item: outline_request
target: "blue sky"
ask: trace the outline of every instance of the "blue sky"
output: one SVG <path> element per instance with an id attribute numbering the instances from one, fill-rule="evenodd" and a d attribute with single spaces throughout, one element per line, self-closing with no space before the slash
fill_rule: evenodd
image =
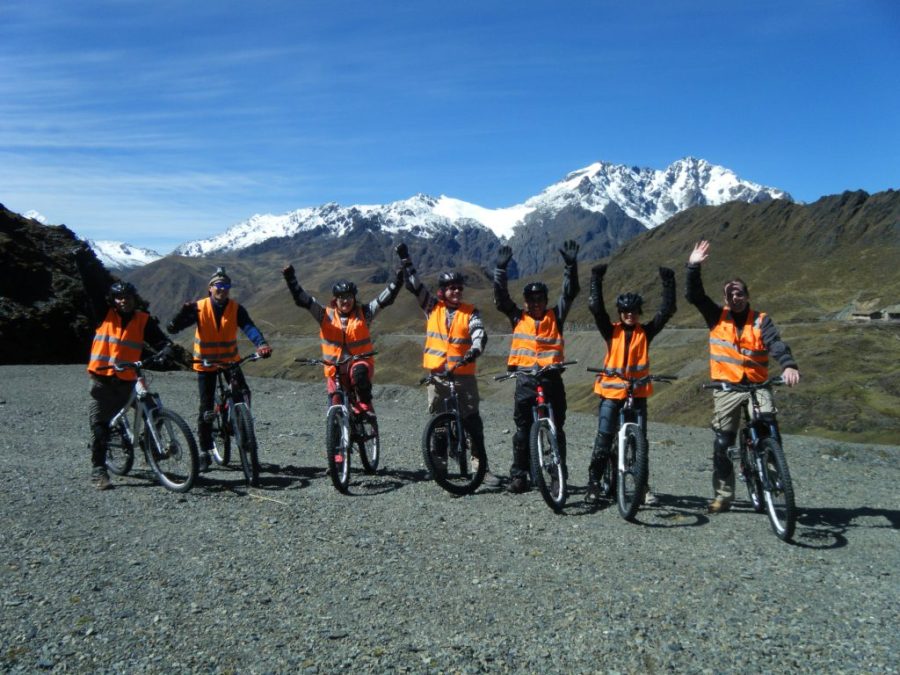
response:
<path id="1" fill-rule="evenodd" d="M 0 5 L 0 203 L 17 212 L 37 210 L 52 223 L 64 223 L 84 238 L 117 239 L 167 252 L 178 243 L 218 233 L 256 213 L 279 213 L 324 203 L 386 203 L 421 193 L 451 196 L 491 208 L 516 205 L 574 170 L 599 160 L 661 169 L 689 154 L 731 168 L 742 178 L 786 190 L 802 202 L 854 188 L 873 192 L 900 187 L 900 3 L 890 0 L 779 0 L 517 1 L 361 2 L 286 0 L 1 0 Z"/>

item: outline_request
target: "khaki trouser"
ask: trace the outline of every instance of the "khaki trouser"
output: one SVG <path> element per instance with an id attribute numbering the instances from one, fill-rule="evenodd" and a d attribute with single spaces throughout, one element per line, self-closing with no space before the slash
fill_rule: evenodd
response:
<path id="1" fill-rule="evenodd" d="M 464 419 L 479 412 L 479 394 L 477 382 L 475 375 L 455 375 L 455 382 L 461 417 Z M 448 398 L 450 393 L 449 386 L 442 381 L 428 386 L 428 410 L 430 415 L 442 411 L 444 401 Z"/>
<path id="2" fill-rule="evenodd" d="M 742 412 L 750 403 L 750 394 L 745 392 L 723 391 L 715 390 L 714 395 L 714 414 L 712 422 L 712 428 L 717 434 L 724 433 L 736 436 L 742 422 Z M 735 491 L 735 475 L 731 460 L 714 456 L 713 467 L 713 486 L 716 497 L 729 501 L 733 500 Z M 760 411 L 764 413 L 772 413 L 776 411 L 771 389 L 761 389 L 756 392 L 760 407 Z"/>

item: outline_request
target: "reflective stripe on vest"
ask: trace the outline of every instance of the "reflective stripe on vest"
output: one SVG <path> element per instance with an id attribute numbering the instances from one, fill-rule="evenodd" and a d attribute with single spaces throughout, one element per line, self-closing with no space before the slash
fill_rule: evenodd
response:
<path id="1" fill-rule="evenodd" d="M 234 300 L 229 300 L 225 307 L 219 324 L 217 325 L 211 298 L 206 298 L 198 301 L 198 320 L 194 340 L 193 359 L 206 359 L 211 361 L 234 362 L 239 360 L 237 341 L 237 316 L 239 305 Z M 212 372 L 217 369 L 204 367 L 198 363 L 194 363 L 192 368 L 196 371 Z"/>
<path id="2" fill-rule="evenodd" d="M 604 362 L 604 368 L 630 378 L 640 378 L 649 374 L 649 346 L 643 326 L 635 325 L 627 350 L 627 368 L 625 350 L 626 332 L 624 326 L 620 321 L 613 325 L 613 333 L 607 355 Z M 612 399 L 626 399 L 627 383 L 617 378 L 600 375 L 595 382 L 594 392 L 602 397 Z M 649 382 L 636 388 L 633 393 L 636 398 L 645 398 L 652 394 L 652 383 Z"/>
<path id="3" fill-rule="evenodd" d="M 448 332 L 447 323 L 448 310 L 444 302 L 440 300 L 428 316 L 423 357 L 423 367 L 432 371 L 439 371 L 456 367 L 455 374 L 475 374 L 477 365 L 473 362 L 458 366 L 473 344 L 469 330 L 469 323 L 475 310 L 474 306 L 466 303 L 461 303 L 456 309 Z"/>
<path id="4" fill-rule="evenodd" d="M 348 353 L 354 355 L 373 351 L 373 345 L 368 327 L 361 309 L 357 304 L 348 316 L 345 330 L 341 323 L 341 317 L 338 311 L 332 307 L 328 307 L 320 325 L 320 340 L 323 359 L 336 361 Z M 324 373 L 326 378 L 333 378 L 335 371 L 334 366 L 324 366 Z M 359 360 L 358 363 L 368 363 L 371 369 L 375 368 L 373 358 Z"/>
<path id="5" fill-rule="evenodd" d="M 136 380 L 136 373 L 132 370 L 117 372 L 113 370 L 99 370 L 99 366 L 114 365 L 121 362 L 134 362 L 140 359 L 143 349 L 145 328 L 150 315 L 145 312 L 136 310 L 124 330 L 120 316 L 115 310 L 110 309 L 94 336 L 87 371 L 102 376 L 114 375 L 122 380 L 131 381 Z"/>
<path id="6" fill-rule="evenodd" d="M 564 359 L 564 340 L 556 318 L 555 312 L 548 310 L 541 321 L 537 321 L 523 312 L 521 317 L 514 329 L 507 365 L 510 367 L 527 368 L 537 365 L 541 367 L 554 363 L 561 363 Z"/>
<path id="7" fill-rule="evenodd" d="M 765 381 L 768 377 L 768 351 L 763 341 L 761 327 L 765 314 L 749 310 L 746 322 L 739 336 L 730 310 L 725 306 L 722 311 L 719 321 L 710 332 L 709 342 L 710 354 L 710 377 L 715 380 L 737 383 L 745 381 L 756 383 Z"/>

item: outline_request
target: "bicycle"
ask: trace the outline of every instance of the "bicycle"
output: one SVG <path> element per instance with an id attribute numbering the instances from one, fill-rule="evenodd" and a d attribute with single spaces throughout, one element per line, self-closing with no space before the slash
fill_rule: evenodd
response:
<path id="1" fill-rule="evenodd" d="M 530 430 L 529 445 L 532 482 L 537 486 L 544 500 L 550 508 L 558 513 L 563 507 L 569 494 L 566 480 L 566 470 L 559 453 L 558 434 L 553 418 L 552 405 L 545 398 L 543 385 L 540 378 L 543 374 L 553 371 L 562 371 L 568 366 L 578 362 L 573 360 L 525 370 L 518 370 L 495 376 L 494 380 L 499 381 L 522 377 L 535 378 L 536 397 L 533 412 L 533 423 Z"/>
<path id="2" fill-rule="evenodd" d="M 153 362 L 152 361 L 120 362 L 114 365 L 100 366 L 100 370 L 113 369 L 118 372 L 132 370 L 138 375 L 126 405 L 110 420 L 106 464 L 108 470 L 117 475 L 127 475 L 133 466 L 135 440 L 141 448 L 148 464 L 162 486 L 171 491 L 182 493 L 190 490 L 196 478 L 199 463 L 197 446 L 189 426 L 177 413 L 164 407 L 159 394 L 149 391 L 143 369 L 144 365 Z M 133 422 L 129 423 L 128 414 L 133 407 L 134 411 Z"/>
<path id="3" fill-rule="evenodd" d="M 753 509 L 758 513 L 766 511 L 773 531 L 778 538 L 784 541 L 790 541 L 795 530 L 796 516 L 793 485 L 782 445 L 775 412 L 762 413 L 756 391 L 774 385 L 783 385 L 781 377 L 754 384 L 743 384 L 720 382 L 704 384 L 702 388 L 746 393 L 750 395 L 743 413 L 744 422 L 739 434 L 739 445 L 729 449 L 729 458 L 740 460 L 740 480 L 745 483 Z"/>
<path id="4" fill-rule="evenodd" d="M 617 428 L 601 480 L 609 487 L 610 493 L 615 493 L 620 516 L 626 520 L 632 520 L 643 501 L 648 482 L 649 468 L 649 453 L 646 434 L 646 420 L 634 407 L 634 390 L 651 382 L 671 383 L 678 377 L 666 375 L 649 375 L 638 378 L 628 378 L 613 370 L 588 367 L 587 371 L 619 379 L 626 384 L 626 397 L 623 404 L 619 406 Z M 613 481 L 613 466 L 616 466 L 616 475 Z"/>
<path id="5" fill-rule="evenodd" d="M 349 493 L 349 483 L 352 448 L 356 444 L 365 473 L 374 474 L 377 470 L 380 458 L 380 441 L 377 418 L 373 412 L 361 410 L 355 393 L 349 382 L 349 372 L 353 362 L 373 356 L 378 353 L 373 351 L 356 355 L 350 355 L 336 361 L 310 358 L 299 358 L 294 360 L 304 365 L 333 366 L 335 372 L 333 378 L 334 390 L 328 394 L 329 405 L 326 415 L 326 450 L 330 477 L 335 488 L 343 494 Z"/>
<path id="6" fill-rule="evenodd" d="M 444 401 L 444 409 L 432 415 L 423 432 L 422 441 L 423 460 L 427 469 L 436 483 L 445 490 L 455 495 L 465 495 L 473 493 L 481 484 L 485 476 L 487 465 L 483 450 L 476 450 L 470 433 L 466 430 L 461 417 L 454 373 L 455 368 L 442 373 L 431 373 L 420 380 L 420 384 L 434 385 L 444 383 L 449 389 L 449 394 Z"/>
<path id="7" fill-rule="evenodd" d="M 241 466 L 248 485 L 256 488 L 259 484 L 260 465 L 258 459 L 258 443 L 256 438 L 254 422 L 250 406 L 249 393 L 241 388 L 241 379 L 237 377 L 238 369 L 243 363 L 260 359 L 259 353 L 254 352 L 234 362 L 213 361 L 205 359 L 193 361 L 206 367 L 216 368 L 217 378 L 213 410 L 205 413 L 205 420 L 212 424 L 213 447 L 211 454 L 214 461 L 221 466 L 227 466 L 230 460 L 231 440 L 233 437 L 241 458 Z"/>

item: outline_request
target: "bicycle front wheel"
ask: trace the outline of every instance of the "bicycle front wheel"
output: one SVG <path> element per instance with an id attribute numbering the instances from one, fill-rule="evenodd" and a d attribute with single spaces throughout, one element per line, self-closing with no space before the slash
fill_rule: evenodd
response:
<path id="1" fill-rule="evenodd" d="M 623 468 L 617 472 L 617 500 L 619 512 L 622 518 L 629 520 L 633 518 L 642 502 L 647 483 L 648 469 L 648 457 L 646 440 L 641 431 L 633 426 L 628 426 L 625 432 L 624 441 L 624 447 L 619 447 L 623 460 Z"/>
<path id="2" fill-rule="evenodd" d="M 380 457 L 380 441 L 377 418 L 366 413 L 357 417 L 354 423 L 355 428 L 354 437 L 360 456 L 361 462 L 365 471 L 370 474 L 374 474 L 378 468 Z"/>
<path id="3" fill-rule="evenodd" d="M 783 449 L 779 443 L 773 438 L 766 438 L 759 443 L 758 451 L 762 460 L 763 471 L 765 475 L 762 480 L 764 497 L 767 513 L 773 530 L 777 537 L 784 541 L 789 541 L 793 535 L 795 527 L 796 515 L 792 482 Z"/>
<path id="4" fill-rule="evenodd" d="M 243 404 L 236 404 L 234 410 L 234 423 L 238 431 L 236 438 L 243 471 L 249 486 L 255 487 L 259 486 L 259 477 L 260 469 L 258 459 L 258 446 L 251 411 Z"/>
<path id="5" fill-rule="evenodd" d="M 221 404 L 217 404 L 223 412 L 217 412 L 213 430 L 213 438 L 214 444 L 211 453 L 212 458 L 218 466 L 227 466 L 230 460 L 231 442 L 231 434 L 228 425 L 227 414 Z"/>
<path id="6" fill-rule="evenodd" d="M 557 512 L 561 510 L 567 498 L 567 487 L 562 463 L 560 457 L 557 438 L 547 419 L 539 419 L 533 423 L 530 434 L 530 448 L 532 479 L 548 506 Z"/>
<path id="7" fill-rule="evenodd" d="M 146 455 L 148 463 L 160 482 L 166 489 L 176 492 L 186 492 L 190 490 L 197 476 L 198 460 L 198 452 L 195 440 L 186 422 L 178 415 L 170 410 L 162 408 L 152 412 L 148 423 L 152 423 L 159 441 L 158 446 L 150 432 L 146 432 Z"/>
<path id="8" fill-rule="evenodd" d="M 120 420 L 117 424 L 110 426 L 109 431 L 105 464 L 109 471 L 116 475 L 125 475 L 131 470 L 134 460 L 134 449 L 133 445 L 128 438 L 124 423 Z"/>
<path id="9" fill-rule="evenodd" d="M 340 492 L 346 495 L 349 491 L 350 469 L 350 450 L 348 440 L 344 432 L 344 410 L 340 407 L 336 406 L 329 409 L 326 420 L 326 450 L 330 477 L 335 488 Z"/>
<path id="10" fill-rule="evenodd" d="M 751 504 L 755 512 L 762 513 L 766 508 L 763 495 L 762 485 L 753 462 L 746 448 L 741 449 L 741 460 L 740 467 L 742 480 L 745 482 L 746 487 Z"/>
<path id="11" fill-rule="evenodd" d="M 475 450 L 471 436 L 457 419 L 455 413 L 443 412 L 432 417 L 424 430 L 422 443 L 423 459 L 426 467 L 434 480 L 440 487 L 454 495 L 464 495 L 473 493 L 482 483 L 486 470 L 486 463 L 480 452 Z"/>

